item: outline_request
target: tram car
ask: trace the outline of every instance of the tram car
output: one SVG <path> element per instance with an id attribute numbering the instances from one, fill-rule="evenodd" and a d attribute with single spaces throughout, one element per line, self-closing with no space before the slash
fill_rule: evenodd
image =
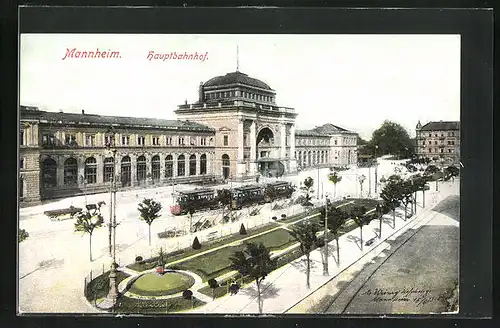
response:
<path id="1" fill-rule="evenodd" d="M 265 194 L 266 198 L 266 202 L 269 202 L 274 200 L 275 199 L 284 198 L 290 198 L 294 191 L 294 187 L 292 186 L 290 182 L 282 181 L 277 181 L 275 182 L 269 183 L 265 185 L 266 190 L 271 190 L 271 192 L 266 192 Z M 274 199 L 271 199 L 270 199 L 270 194 L 274 195 L 273 196 Z"/>
<path id="2" fill-rule="evenodd" d="M 171 206 L 170 210 L 173 215 L 181 215 L 186 214 L 190 212 L 193 213 L 197 211 L 218 208 L 219 206 L 219 200 L 217 196 L 216 190 L 212 189 L 196 189 L 198 190 L 179 192 L 177 193 L 175 205 Z"/>
<path id="3" fill-rule="evenodd" d="M 265 204 L 265 198 L 264 194 L 265 188 L 263 185 L 245 185 L 245 186 L 234 188 L 232 194 L 232 201 L 231 203 L 232 209 L 241 209 L 242 207 L 257 204 Z"/>

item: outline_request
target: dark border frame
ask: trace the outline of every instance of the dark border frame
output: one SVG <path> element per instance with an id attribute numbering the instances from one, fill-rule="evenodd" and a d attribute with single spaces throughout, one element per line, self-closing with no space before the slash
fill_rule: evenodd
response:
<path id="1" fill-rule="evenodd" d="M 460 313 L 445 320 L 448 324 L 465 322 L 459 318 L 486 318 L 492 316 L 492 261 L 493 157 L 493 73 L 493 11 L 486 9 L 401 9 L 395 10 L 373 9 L 291 8 L 244 9 L 230 8 L 159 8 L 49 7 L 22 7 L 19 12 L 19 32 L 26 33 L 224 33 L 350 34 L 461 34 L 461 122 L 462 132 L 461 151 L 462 169 L 460 247 Z M 221 316 L 199 315 L 140 318 L 135 317 L 125 320 L 52 315 L 43 317 L 30 316 L 16 317 L 16 324 L 41 326 L 57 324 L 84 325 L 101 320 L 137 327 L 144 323 L 175 324 L 194 326 L 230 326 L 242 324 L 272 325 L 276 323 L 273 317 L 256 318 L 241 317 L 227 318 L 222 321 L 214 319 Z M 314 319 L 296 315 L 281 316 L 281 322 L 295 326 L 306 324 L 306 320 L 313 320 L 319 324 L 363 325 L 367 322 L 371 325 L 397 324 L 398 320 L 386 320 L 378 318 L 360 321 L 345 320 L 335 316 L 318 315 Z M 16 131 L 13 127 L 18 125 L 16 102 L 2 110 L 4 140 L 10 140 Z M 440 320 L 431 316 L 417 316 L 420 320 L 404 321 L 403 326 L 419 325 Z M 8 189 L 15 190 L 17 185 L 16 173 L 1 176 Z M 5 199 L 15 215 L 5 219 L 11 221 L 16 215 L 16 193 L 12 191 Z M 2 290 L 13 291 L 14 303 L 1 302 L 11 315 L 16 312 L 15 289 L 2 286 Z M 17 160 L 4 161 L 4 171 L 16 172 Z M 11 143 L 3 145 L 12 159 L 17 155 L 17 145 Z M 10 251 L 9 255 L 16 254 L 17 243 L 14 236 L 14 252 Z M 15 275 L 5 275 L 2 284 Z M 16 45 L 13 50 L 18 51 L 17 36 L 13 36 Z M 12 229 L 5 229 L 16 235 L 14 222 Z M 484 321 L 473 320 L 474 325 Z"/>

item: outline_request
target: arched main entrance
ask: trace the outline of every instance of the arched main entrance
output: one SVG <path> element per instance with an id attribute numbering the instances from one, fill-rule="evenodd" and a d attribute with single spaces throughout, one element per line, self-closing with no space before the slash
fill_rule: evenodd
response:
<path id="1" fill-rule="evenodd" d="M 49 188 L 56 187 L 57 185 L 57 163 L 52 158 L 48 158 L 43 161 L 42 166 L 42 186 L 45 190 L 45 188 Z"/>

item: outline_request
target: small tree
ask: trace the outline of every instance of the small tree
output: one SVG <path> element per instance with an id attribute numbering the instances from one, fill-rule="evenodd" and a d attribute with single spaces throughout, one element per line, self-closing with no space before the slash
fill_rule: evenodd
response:
<path id="1" fill-rule="evenodd" d="M 219 285 L 216 279 L 212 278 L 213 279 L 209 279 L 207 282 L 209 286 L 212 290 L 213 301 L 214 299 L 215 301 L 215 291 L 216 289 Z"/>
<path id="2" fill-rule="evenodd" d="M 231 204 L 231 197 L 232 199 L 231 190 L 229 189 L 221 189 L 217 190 L 217 198 L 219 202 L 223 209 L 226 206 L 230 206 Z"/>
<path id="3" fill-rule="evenodd" d="M 29 233 L 24 229 L 20 229 L 18 232 L 18 242 L 20 243 L 27 239 L 29 237 Z"/>
<path id="4" fill-rule="evenodd" d="M 166 255 L 161 246 L 159 253 L 157 264 L 160 267 L 164 267 L 166 263 Z"/>
<path id="5" fill-rule="evenodd" d="M 240 227 L 239 234 L 242 235 L 247 235 L 247 232 L 245 227 L 243 223 L 242 223 Z"/>
<path id="6" fill-rule="evenodd" d="M 379 221 L 379 239 L 381 239 L 382 235 L 382 225 L 384 212 L 384 208 L 383 205 L 379 204 L 377 204 L 376 207 L 373 217 L 373 219 L 378 219 Z"/>
<path id="7" fill-rule="evenodd" d="M 310 177 L 308 177 L 304 180 L 302 189 L 306 192 L 306 200 L 304 204 L 304 205 L 308 204 L 306 205 L 310 204 L 312 188 L 314 184 L 314 180 Z"/>
<path id="8" fill-rule="evenodd" d="M 306 283 L 308 290 L 310 287 L 310 253 L 316 244 L 317 240 L 317 235 L 316 235 L 319 230 L 319 226 L 316 224 L 308 222 L 304 223 L 300 223 L 293 226 L 291 231 L 288 233 L 297 240 L 300 244 L 300 249 L 302 254 L 306 256 Z"/>
<path id="9" fill-rule="evenodd" d="M 328 219 L 327 226 L 329 230 L 333 235 L 336 241 L 337 260 L 336 258 L 337 264 L 340 264 L 339 243 L 340 229 L 343 227 L 349 216 L 346 212 L 338 208 L 332 204 L 329 204 L 328 211 L 327 216 L 328 214 Z M 320 212 L 320 225 L 323 226 L 325 225 L 325 219 L 326 213 L 325 208 L 322 208 Z"/>
<path id="10" fill-rule="evenodd" d="M 333 174 L 330 174 L 329 177 L 329 181 L 333 183 L 334 187 L 334 197 L 336 197 L 336 188 L 337 184 L 341 182 L 342 178 L 342 177 L 337 174 L 337 172 L 333 172 Z"/>
<path id="11" fill-rule="evenodd" d="M 243 276 L 248 276 L 255 280 L 257 288 L 259 314 L 262 313 L 261 291 L 260 288 L 261 283 L 265 278 L 276 266 L 276 261 L 270 258 L 270 251 L 262 243 L 258 244 L 248 243 L 246 246 L 244 251 L 237 251 L 230 259 L 232 263 L 232 269 L 238 271 Z"/>
<path id="12" fill-rule="evenodd" d="M 369 223 L 371 218 L 370 217 L 365 215 L 366 213 L 366 208 L 363 206 L 354 206 L 352 209 L 350 214 L 352 219 L 353 219 L 356 224 L 360 229 L 360 240 L 361 250 L 363 250 L 363 237 L 362 230 L 363 226 Z"/>
<path id="13" fill-rule="evenodd" d="M 405 208 L 404 219 L 406 222 L 407 218 L 407 206 L 412 202 L 413 192 L 413 186 L 412 186 L 410 181 L 402 181 L 397 185 L 399 186 L 400 194 L 400 200 L 403 204 Z M 413 208 L 412 211 L 413 213 Z"/>
<path id="14" fill-rule="evenodd" d="M 104 222 L 103 217 L 100 212 L 100 205 L 94 209 L 90 210 L 82 211 L 76 214 L 77 219 L 74 225 L 75 227 L 75 231 L 78 232 L 89 233 L 89 249 L 90 261 L 92 261 L 92 235 L 95 229 L 102 226 Z"/>
<path id="15" fill-rule="evenodd" d="M 195 239 L 193 241 L 192 248 L 196 250 L 201 249 L 201 245 L 197 237 L 195 237 Z"/>
<path id="16" fill-rule="evenodd" d="M 458 168 L 454 166 L 449 166 L 445 168 L 445 174 L 452 178 L 460 176 L 459 175 L 459 168 Z"/>
<path id="17" fill-rule="evenodd" d="M 138 206 L 138 210 L 140 213 L 140 219 L 144 221 L 148 224 L 149 232 L 149 244 L 151 247 L 151 225 L 156 218 L 160 217 L 159 211 L 160 212 L 162 208 L 161 203 L 157 202 L 152 199 L 145 198 Z"/>
<path id="18" fill-rule="evenodd" d="M 395 211 L 400 204 L 400 189 L 397 182 L 393 182 L 395 181 L 393 180 L 387 184 L 382 191 L 380 195 L 384 203 L 384 207 L 385 207 L 393 211 L 393 228 L 395 228 Z"/>

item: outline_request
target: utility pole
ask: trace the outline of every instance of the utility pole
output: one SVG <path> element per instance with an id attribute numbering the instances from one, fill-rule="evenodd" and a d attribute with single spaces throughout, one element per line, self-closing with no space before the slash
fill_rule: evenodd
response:
<path id="1" fill-rule="evenodd" d="M 320 168 L 318 167 L 317 173 L 318 171 L 317 186 L 317 197 L 318 201 L 320 199 L 319 194 L 319 184 L 320 172 Z"/>
<path id="2" fill-rule="evenodd" d="M 116 218 L 116 177 L 113 171 L 112 186 L 112 202 L 111 206 L 113 210 L 113 219 L 112 223 L 113 233 L 113 244 L 112 261 L 110 273 L 109 277 L 110 281 L 110 289 L 107 298 L 111 303 L 111 309 L 115 308 L 118 296 L 117 276 L 117 272 L 116 267 L 117 267 L 116 258 L 116 225 L 117 227 Z M 113 151 L 113 159 L 116 160 L 116 148 Z"/>
<path id="3" fill-rule="evenodd" d="M 368 198 L 371 198 L 371 164 L 369 167 L 368 182 L 368 187 L 369 185 L 368 192 Z"/>
<path id="4" fill-rule="evenodd" d="M 325 198 L 325 218 L 324 237 L 324 257 L 325 255 L 324 264 L 324 268 L 323 275 L 327 276 L 328 274 L 329 276 L 328 263 L 328 241 L 327 237 L 328 233 L 328 198 Z"/>
<path id="5" fill-rule="evenodd" d="M 115 168 L 114 166 L 112 175 L 113 174 L 110 179 L 110 193 L 109 214 L 109 221 L 108 225 L 109 231 L 108 230 L 109 244 L 109 256 L 112 256 L 112 233 L 113 227 L 112 229 L 113 219 L 113 185 L 114 175 L 116 167 Z"/>
<path id="6" fill-rule="evenodd" d="M 375 194 L 377 194 L 378 175 L 377 173 L 378 167 L 377 153 L 378 145 L 376 145 L 375 148 Z"/>

